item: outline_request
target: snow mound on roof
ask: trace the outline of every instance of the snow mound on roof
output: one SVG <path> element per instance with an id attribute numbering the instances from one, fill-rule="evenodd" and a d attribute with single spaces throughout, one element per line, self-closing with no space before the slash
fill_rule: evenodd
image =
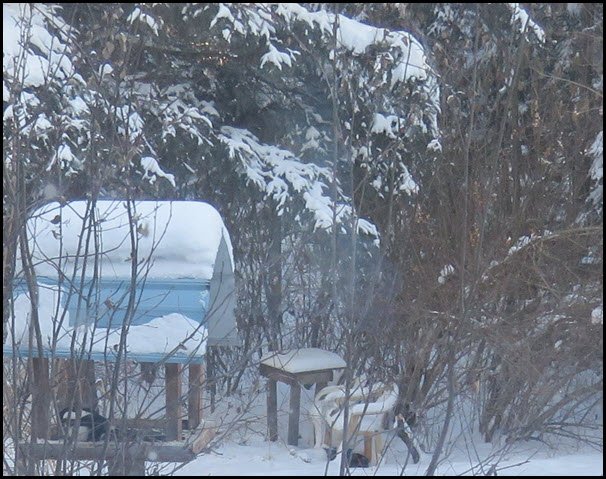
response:
<path id="1" fill-rule="evenodd" d="M 92 277 L 95 254 L 95 241 L 98 245 L 99 260 L 102 278 L 127 278 L 131 276 L 131 229 L 125 201 L 98 201 L 93 215 L 87 213 L 89 204 L 85 201 L 74 201 L 61 206 L 57 203 L 48 204 L 34 213 L 28 224 L 30 250 L 36 267 L 36 273 L 41 276 L 57 277 L 59 270 L 71 278 L 75 268 L 81 273 L 84 261 L 88 258 L 85 274 Z M 135 201 L 132 210 L 132 228 L 137 241 L 138 274 L 144 275 L 149 268 L 148 277 L 164 279 L 190 278 L 210 281 L 221 238 L 224 237 L 233 263 L 233 256 L 230 238 L 219 213 L 209 204 L 192 201 Z"/>

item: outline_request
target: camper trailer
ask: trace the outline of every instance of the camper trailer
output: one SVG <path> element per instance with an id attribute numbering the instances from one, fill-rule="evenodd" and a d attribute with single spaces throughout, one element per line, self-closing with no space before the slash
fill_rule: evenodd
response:
<path id="1" fill-rule="evenodd" d="M 36 459 L 106 460 L 111 475 L 144 474 L 146 461 L 175 462 L 191 460 L 217 433 L 211 416 L 203 418 L 203 388 L 208 374 L 205 370 L 210 347 L 239 345 L 234 312 L 235 305 L 234 260 L 229 234 L 218 211 L 206 203 L 194 201 L 113 201 L 77 201 L 48 204 L 32 214 L 27 224 L 27 251 L 18 251 L 13 289 L 13 314 L 9 319 L 3 350 L 5 361 L 12 361 L 16 370 L 33 370 L 32 408 L 30 436 L 17 445 Z M 126 415 L 120 421 L 121 431 L 114 428 L 116 418 L 102 415 L 95 390 L 98 380 L 95 372 L 113 363 L 111 370 L 121 375 L 122 384 L 133 383 L 133 371 L 163 370 L 161 417 L 128 417 L 129 406 L 137 403 L 137 397 L 120 392 Z M 96 441 L 109 436 L 116 445 L 109 449 L 96 447 Z M 89 425 L 87 434 L 69 435 L 69 430 L 80 431 Z M 75 441 L 74 448 L 65 449 L 65 440 Z M 62 410 L 54 422 L 53 407 Z M 133 438 L 138 438 L 139 444 L 133 448 Z M 53 422 L 58 429 L 53 433 Z"/>
<path id="2" fill-rule="evenodd" d="M 218 212 L 207 203 L 192 201 L 99 201 L 95 202 L 75 201 L 63 205 L 52 203 L 35 212 L 28 223 L 29 247 L 38 287 L 39 317 L 45 355 L 67 358 L 78 352 L 90 360 L 110 360 L 118 355 L 120 338 L 126 329 L 126 342 L 122 352 L 131 361 L 202 362 L 207 346 L 238 344 L 234 313 L 235 306 L 233 256 L 229 235 Z M 17 272 L 14 290 L 16 320 L 14 341 L 5 343 L 5 355 L 14 349 L 18 355 L 38 354 L 29 331 L 29 287 L 22 272 Z"/>

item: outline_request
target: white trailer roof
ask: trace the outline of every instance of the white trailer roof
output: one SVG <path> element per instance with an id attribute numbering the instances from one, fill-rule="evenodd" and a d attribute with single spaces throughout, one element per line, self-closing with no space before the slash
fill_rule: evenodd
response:
<path id="1" fill-rule="evenodd" d="M 75 262 L 82 268 L 83 258 L 88 257 L 86 276 L 93 276 L 95 237 L 97 238 L 102 277 L 128 278 L 131 274 L 131 244 L 129 220 L 125 201 L 98 200 L 95 205 L 94 220 L 91 224 L 91 215 L 86 213 L 89 206 L 88 201 L 72 201 L 62 206 L 58 203 L 51 203 L 36 211 L 28 223 L 29 243 L 38 276 L 56 277 L 58 268 L 68 275 L 72 275 Z M 222 237 L 225 239 L 233 265 L 233 254 L 229 234 L 217 210 L 207 203 L 192 201 L 135 201 L 132 209 L 133 227 L 138 239 L 138 262 L 152 258 L 148 277 L 169 279 L 186 278 L 208 280 L 212 278 L 214 264 Z M 95 232 L 90 237 L 88 254 L 86 248 L 88 231 Z M 141 262 L 140 266 L 145 272 L 146 266 Z"/>

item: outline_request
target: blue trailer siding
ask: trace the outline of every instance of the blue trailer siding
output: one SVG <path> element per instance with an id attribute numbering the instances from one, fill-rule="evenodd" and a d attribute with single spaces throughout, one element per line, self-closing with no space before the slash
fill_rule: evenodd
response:
<path id="1" fill-rule="evenodd" d="M 130 324 L 135 325 L 145 324 L 155 318 L 172 313 L 178 313 L 203 323 L 208 307 L 210 283 L 191 279 L 160 280 L 148 279 L 145 283 L 138 281 L 136 288 L 134 314 Z M 62 306 L 68 301 L 69 322 L 70 326 L 97 323 L 97 327 L 105 328 L 109 327 L 116 328 L 121 326 L 125 318 L 129 297 L 130 279 L 102 279 L 91 292 L 91 281 L 85 281 L 83 285 L 71 288 L 67 282 L 62 283 Z M 39 277 L 38 282 L 41 287 L 56 288 L 57 281 L 47 277 Z M 24 281 L 15 284 L 14 295 L 27 294 L 27 286 Z"/>
<path id="2" fill-rule="evenodd" d="M 173 313 L 181 314 L 204 324 L 209 302 L 210 282 L 187 278 L 166 280 L 152 279 L 137 282 L 134 313 L 130 325 L 143 325 L 156 318 Z M 85 324 L 91 325 L 95 322 L 99 332 L 106 328 L 120 328 L 124 322 L 129 298 L 130 279 L 111 279 L 99 280 L 91 290 L 91 279 L 71 289 L 68 281 L 61 284 L 61 303 L 64 308 L 66 304 L 69 315 L 69 325 L 73 327 Z M 202 356 L 206 351 L 199 351 L 194 357 L 177 352 L 166 362 L 202 362 Z M 129 354 L 129 359 L 138 361 L 157 362 L 164 358 L 164 353 Z M 20 347 L 15 353 L 10 346 L 4 345 L 3 350 L 4 356 L 37 356 L 37 352 Z M 105 353 L 93 353 L 85 352 L 81 359 L 104 360 L 113 360 L 116 356 L 112 350 Z M 57 279 L 39 276 L 38 281 L 39 287 L 57 289 Z M 29 294 L 25 281 L 18 281 L 14 287 L 14 295 Z M 78 356 L 82 353 L 59 349 L 52 355 L 57 358 Z"/>
<path id="3" fill-rule="evenodd" d="M 136 286 L 134 313 L 130 325 L 137 325 L 145 324 L 155 318 L 172 313 L 179 313 L 199 322 L 203 322 L 208 306 L 209 283 L 204 284 L 190 279 L 182 280 L 148 280 L 144 283 L 140 281 Z M 126 314 L 129 300 L 130 280 L 101 280 L 99 287 L 91 296 L 91 303 L 92 307 L 87 309 L 85 301 L 81 301 L 79 306 L 75 298 L 71 300 L 68 309 L 72 326 L 88 323 L 89 324 L 96 320 L 98 327 L 119 327 L 123 324 Z M 85 293 L 91 287 L 84 287 Z"/>

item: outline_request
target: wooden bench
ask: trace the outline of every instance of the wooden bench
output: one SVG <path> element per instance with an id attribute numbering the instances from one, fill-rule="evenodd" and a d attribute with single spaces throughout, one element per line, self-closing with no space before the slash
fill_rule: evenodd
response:
<path id="1" fill-rule="evenodd" d="M 22 442 L 18 444 L 22 454 L 38 461 L 51 459 L 58 460 L 77 460 L 106 461 L 108 468 L 109 476 L 145 476 L 145 462 L 188 462 L 194 459 L 212 440 L 217 432 L 215 422 L 205 420 L 183 440 L 166 442 L 148 442 L 144 441 L 139 443 L 110 441 L 106 446 L 103 442 L 70 444 L 60 440 L 39 440 L 34 443 Z"/>
<path id="2" fill-rule="evenodd" d="M 298 446 L 301 385 L 316 384 L 316 392 L 324 387 L 333 377 L 335 371 L 344 369 L 346 365 L 344 360 L 334 353 L 316 348 L 305 348 L 278 353 L 274 352 L 265 355 L 260 364 L 260 374 L 268 379 L 268 390 L 267 409 L 269 440 L 276 441 L 278 437 L 277 416 L 277 381 L 284 382 L 290 386 L 290 400 L 288 434 L 287 444 Z"/>

